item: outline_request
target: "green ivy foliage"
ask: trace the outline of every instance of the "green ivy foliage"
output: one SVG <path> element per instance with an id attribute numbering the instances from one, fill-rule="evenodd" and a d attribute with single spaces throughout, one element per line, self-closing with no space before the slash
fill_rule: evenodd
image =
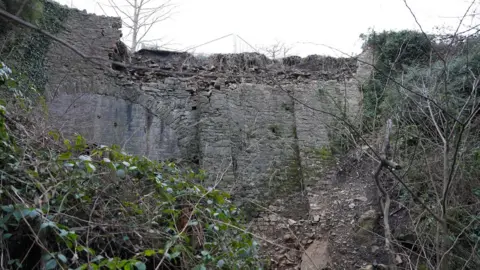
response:
<path id="1" fill-rule="evenodd" d="M 11 13 L 16 15 L 20 11 L 19 16 L 23 19 L 29 22 L 36 24 L 42 19 L 43 15 L 44 6 L 44 2 L 40 0 L 31 0 L 27 1 L 21 0 L 0 0 L 0 7 L 4 8 L 7 11 Z"/>
<path id="2" fill-rule="evenodd" d="M 0 57 L 14 70 L 18 73 L 22 73 L 33 84 L 42 92 L 47 81 L 44 63 L 47 52 L 52 41 L 40 33 L 6 21 L 4 22 L 7 27 L 0 28 L 0 36 L 6 42 L 5 46 L 1 46 Z M 50 33 L 55 34 L 63 29 L 63 24 L 68 17 L 70 10 L 53 1 L 45 0 L 36 0 L 34 1 L 27 1 L 30 3 L 24 7 L 24 12 L 30 14 L 24 19 L 35 24 L 40 28 Z M 18 10 L 19 3 L 24 1 L 16 0 L 7 0 L 11 5 L 11 12 L 16 13 L 14 10 Z"/>
<path id="3" fill-rule="evenodd" d="M 371 131 L 373 122 L 382 114 L 381 106 L 386 96 L 384 92 L 390 82 L 390 78 L 394 78 L 403 71 L 404 67 L 411 66 L 426 66 L 429 62 L 431 56 L 433 37 L 427 36 L 420 32 L 408 30 L 401 31 L 385 31 L 380 33 L 374 32 L 361 36 L 364 41 L 364 47 L 373 50 L 375 61 L 375 71 L 371 79 L 367 81 L 363 87 L 364 101 L 363 106 L 365 122 L 363 126 L 366 129 Z"/>
<path id="4" fill-rule="evenodd" d="M 0 251 L 5 259 L 5 268 L 30 269 L 39 262 L 47 269 L 153 269 L 160 264 L 166 269 L 262 269 L 264 265 L 258 254 L 258 245 L 251 234 L 244 227 L 244 214 L 231 202 L 229 193 L 202 185 L 206 172 L 179 168 L 173 163 L 158 162 L 125 153 L 117 146 L 103 146 L 89 145 L 82 136 L 77 135 L 74 140 L 64 139 L 60 133 L 51 130 L 46 137 L 33 137 L 33 125 L 29 132 L 24 127 L 33 123 L 16 121 L 5 105 L 0 105 Z M 0 87 L 3 91 L 13 85 L 11 71 L 0 67 Z M 42 254 L 35 262 L 35 253 Z"/>

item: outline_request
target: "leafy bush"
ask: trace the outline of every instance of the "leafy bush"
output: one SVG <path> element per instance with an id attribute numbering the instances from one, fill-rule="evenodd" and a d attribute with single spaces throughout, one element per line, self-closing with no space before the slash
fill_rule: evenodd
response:
<path id="1" fill-rule="evenodd" d="M 242 225 L 243 217 L 241 212 L 229 199 L 230 195 L 213 187 L 203 187 L 204 171 L 196 173 L 189 169 L 182 169 L 171 163 L 158 162 L 125 153 L 115 146 L 110 147 L 90 145 L 79 135 L 72 141 L 65 139 L 58 132 L 49 132 L 47 137 L 34 137 L 35 124 L 27 121 L 17 121 L 3 104 L 0 111 L 0 250 L 5 268 L 35 269 L 40 265 L 45 269 L 157 269 L 176 269 L 262 269 L 262 262 L 258 255 L 258 245 Z M 0 89 L 9 88 L 10 71 L 1 66 Z"/>

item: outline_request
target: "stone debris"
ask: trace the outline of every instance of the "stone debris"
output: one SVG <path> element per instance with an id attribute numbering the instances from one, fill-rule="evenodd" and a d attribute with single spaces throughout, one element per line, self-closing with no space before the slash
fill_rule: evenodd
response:
<path id="1" fill-rule="evenodd" d="M 301 270 L 309 270 L 328 269 L 331 265 L 331 261 L 330 254 L 328 250 L 329 245 L 328 241 L 323 240 L 323 241 L 318 240 L 313 242 L 305 252 L 302 256 Z"/>

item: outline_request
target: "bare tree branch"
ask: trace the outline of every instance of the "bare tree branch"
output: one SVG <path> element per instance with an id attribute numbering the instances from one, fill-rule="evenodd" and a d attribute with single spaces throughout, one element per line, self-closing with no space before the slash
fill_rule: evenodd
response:
<path id="1" fill-rule="evenodd" d="M 175 7 L 171 2 L 171 0 L 155 0 L 156 1 L 162 1 L 155 5 L 153 0 L 108 0 L 109 4 L 108 7 L 112 8 L 118 16 L 122 18 L 123 24 L 129 31 L 131 34 L 127 35 L 132 38 L 130 48 L 134 52 L 138 47 L 138 46 L 151 31 L 155 25 L 170 18 L 172 12 Z M 124 1 L 129 5 L 121 5 L 119 1 Z"/>

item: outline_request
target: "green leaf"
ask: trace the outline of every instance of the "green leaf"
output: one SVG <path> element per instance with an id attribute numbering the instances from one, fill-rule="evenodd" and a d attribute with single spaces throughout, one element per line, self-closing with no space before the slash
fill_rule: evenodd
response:
<path id="1" fill-rule="evenodd" d="M 8 239 L 12 237 L 12 234 L 11 233 L 7 233 L 3 235 L 3 239 Z"/>
<path id="2" fill-rule="evenodd" d="M 137 262 L 136 261 L 135 266 L 137 269 L 138 270 L 146 270 L 146 265 L 142 262 Z"/>
<path id="3" fill-rule="evenodd" d="M 175 252 L 171 254 L 170 253 L 170 258 L 173 259 L 179 257 L 181 253 L 177 251 L 178 252 Z"/>
<path id="4" fill-rule="evenodd" d="M 145 250 L 144 253 L 144 255 L 148 257 L 152 256 L 156 254 L 155 250 Z"/>
<path id="5" fill-rule="evenodd" d="M 71 148 L 71 142 L 67 139 L 64 140 L 64 145 L 66 146 L 68 150 L 71 150 L 72 146 Z"/>
<path id="6" fill-rule="evenodd" d="M 8 213 L 10 213 L 14 211 L 14 209 L 13 205 L 4 205 L 0 208 L 2 208 L 2 210 Z"/>
<path id="7" fill-rule="evenodd" d="M 34 218 L 38 216 L 39 216 L 39 211 L 38 213 L 37 209 L 23 209 L 21 213 L 24 217 L 27 217 Z"/>
<path id="8" fill-rule="evenodd" d="M 189 226 L 194 226 L 198 225 L 198 221 L 196 220 L 189 220 L 187 224 Z"/>
<path id="9" fill-rule="evenodd" d="M 122 169 L 118 169 L 116 173 L 118 177 L 123 179 L 124 177 L 125 179 L 126 174 L 124 170 Z"/>
<path id="10" fill-rule="evenodd" d="M 217 267 L 220 268 L 222 268 L 224 266 L 225 262 L 223 259 L 220 259 L 217 263 Z"/>
<path id="11" fill-rule="evenodd" d="M 100 255 L 98 255 L 91 261 L 93 262 L 97 262 L 102 260 L 103 258 L 104 260 L 104 257 Z"/>
<path id="12" fill-rule="evenodd" d="M 61 154 L 60 154 L 58 158 L 60 159 L 58 160 L 67 160 L 71 159 L 72 153 L 70 152 L 66 152 Z"/>
<path id="13" fill-rule="evenodd" d="M 95 172 L 96 168 L 93 164 L 89 163 L 87 163 L 87 170 L 90 174 L 91 173 Z"/>
<path id="14" fill-rule="evenodd" d="M 16 210 L 18 211 L 13 212 L 13 216 L 14 216 L 17 222 L 18 222 L 22 219 L 22 215 L 21 211 L 20 211 Z"/>
<path id="15" fill-rule="evenodd" d="M 66 256 L 60 253 L 58 254 L 57 255 L 58 259 L 62 261 L 63 263 L 67 263 L 68 260 L 67 260 Z"/>
<path id="16" fill-rule="evenodd" d="M 50 137 L 51 135 L 55 141 L 58 141 L 60 137 L 60 134 L 58 132 L 54 131 L 49 131 L 48 135 L 49 133 Z"/>
<path id="17" fill-rule="evenodd" d="M 132 266 L 132 264 L 133 263 L 129 262 L 128 263 L 124 265 L 123 269 L 126 270 L 134 270 Z"/>
<path id="18" fill-rule="evenodd" d="M 45 265 L 45 269 L 48 270 L 55 269 L 57 265 L 57 261 L 54 259 L 52 259 L 48 261 Z"/>
<path id="19" fill-rule="evenodd" d="M 193 270 L 206 270 L 207 269 L 203 263 L 202 265 L 198 265 L 193 268 Z"/>
<path id="20" fill-rule="evenodd" d="M 55 227 L 55 228 L 57 227 L 55 223 L 51 221 L 47 221 L 47 222 L 42 223 L 41 227 L 40 225 L 40 230 L 48 227 Z"/>
<path id="21" fill-rule="evenodd" d="M 42 261 L 46 262 L 47 261 L 51 259 L 52 257 L 52 255 L 48 253 L 47 253 L 43 255 L 42 256 Z"/>
<path id="22" fill-rule="evenodd" d="M 67 231 L 63 229 L 61 229 L 59 235 L 59 236 L 63 238 L 64 237 L 68 235 L 68 231 Z"/>
<path id="23" fill-rule="evenodd" d="M 77 151 L 81 151 L 85 149 L 87 147 L 86 142 L 86 141 L 81 135 L 77 135 L 75 143 L 75 148 Z"/>
<path id="24" fill-rule="evenodd" d="M 225 198 L 221 195 L 223 194 L 217 194 L 219 193 L 215 194 L 215 200 L 216 200 L 218 204 L 224 204 L 225 202 Z"/>

